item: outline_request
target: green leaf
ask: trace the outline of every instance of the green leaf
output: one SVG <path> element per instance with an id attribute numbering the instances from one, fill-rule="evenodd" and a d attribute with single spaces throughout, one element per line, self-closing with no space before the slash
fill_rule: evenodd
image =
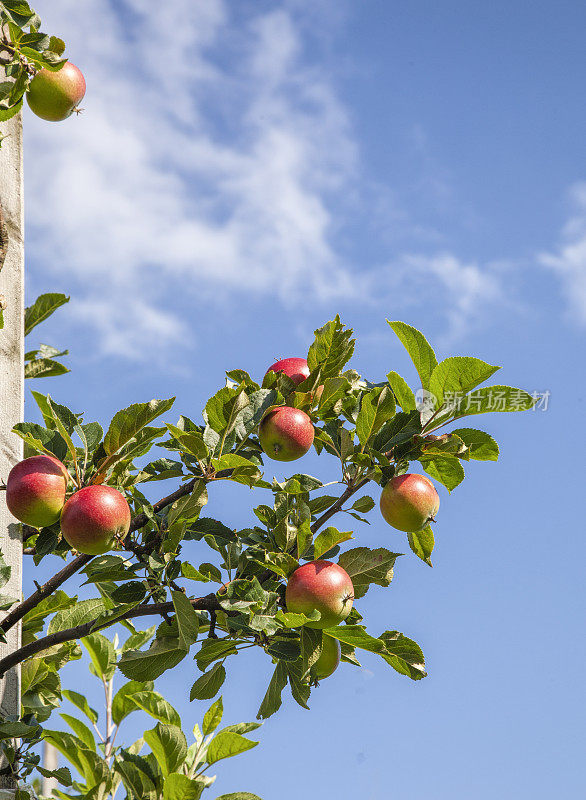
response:
<path id="1" fill-rule="evenodd" d="M 67 428 L 63 421 L 59 412 L 59 409 L 64 408 L 56 404 L 54 406 L 49 396 L 47 396 L 47 401 L 49 409 L 56 427 L 59 433 L 65 442 L 72 461 L 76 463 L 77 457 L 76 448 L 70 436 Z M 69 409 L 67 409 L 68 414 L 64 416 L 69 419 Z M 77 419 L 74 424 L 77 425 Z"/>
<path id="2" fill-rule="evenodd" d="M 318 413 L 321 418 L 329 412 L 333 412 L 338 409 L 338 402 L 344 397 L 351 387 L 349 380 L 345 377 L 333 377 L 325 380 L 323 384 L 323 389 L 319 400 L 318 409 Z"/>
<path id="3" fill-rule="evenodd" d="M 87 649 L 97 675 L 101 678 L 107 681 L 113 676 L 116 668 L 116 654 L 112 642 L 101 634 L 95 633 L 81 639 L 81 644 Z"/>
<path id="4" fill-rule="evenodd" d="M 213 703 L 204 716 L 202 726 L 202 731 L 205 736 L 213 732 L 218 727 L 221 722 L 223 714 L 223 702 L 221 696 L 217 701 Z"/>
<path id="5" fill-rule="evenodd" d="M 273 715 L 280 707 L 282 703 L 281 694 L 287 683 L 287 670 L 284 662 L 280 661 L 277 664 L 263 700 L 257 714 L 257 719 L 266 719 Z"/>
<path id="6" fill-rule="evenodd" d="M 187 651 L 197 640 L 199 628 L 199 618 L 190 601 L 184 593 L 177 591 L 172 591 L 172 599 L 176 614 L 179 636 L 179 645 Z"/>
<path id="7" fill-rule="evenodd" d="M 237 733 L 242 734 L 250 732 L 256 730 L 261 727 L 263 723 L 255 722 L 242 722 L 226 726 L 223 730 Z"/>
<path id="8" fill-rule="evenodd" d="M 234 433 L 240 442 L 244 441 L 253 433 L 257 431 L 260 421 L 268 409 L 277 403 L 278 397 L 278 393 L 272 389 L 260 389 L 249 395 L 249 403 L 240 410 L 236 417 L 234 425 Z"/>
<path id="9" fill-rule="evenodd" d="M 181 726 L 181 720 L 178 713 L 169 702 L 164 699 L 162 695 L 155 691 L 151 690 L 145 691 L 138 691 L 128 696 L 129 700 L 142 710 L 161 722 L 172 725 Z"/>
<path id="10" fill-rule="evenodd" d="M 392 419 L 385 423 L 372 442 L 373 449 L 380 452 L 384 452 L 399 444 L 406 442 L 421 431 L 421 425 L 420 414 L 417 410 L 410 412 L 401 412 L 396 414 Z"/>
<path id="11" fill-rule="evenodd" d="M 385 651 L 382 656 L 396 671 L 409 677 L 414 680 L 418 680 L 426 676 L 424 656 L 418 644 L 397 631 L 385 631 L 378 639 L 384 643 Z"/>
<path id="12" fill-rule="evenodd" d="M 450 432 L 459 436 L 467 447 L 466 453 L 468 457 L 475 460 L 488 461 L 498 461 L 499 449 L 497 442 L 489 434 L 482 431 L 470 428 L 459 428 Z"/>
<path id="13" fill-rule="evenodd" d="M 166 776 L 175 771 L 182 765 L 187 755 L 187 745 L 185 736 L 180 727 L 173 725 L 158 723 L 155 728 L 144 732 L 144 739 L 151 749 L 159 765 L 164 776 Z"/>
<path id="14" fill-rule="evenodd" d="M 64 374 L 70 371 L 66 366 L 59 362 L 48 358 L 42 359 L 34 359 L 25 364 L 24 371 L 24 375 L 25 379 L 29 379 L 47 377 L 52 377 Z"/>
<path id="15" fill-rule="evenodd" d="M 104 439 L 104 449 L 107 455 L 113 455 L 124 445 L 134 438 L 138 432 L 159 416 L 169 410 L 173 405 L 175 398 L 163 400 L 151 400 L 150 402 L 133 404 L 115 414 Z"/>
<path id="16" fill-rule="evenodd" d="M 343 532 L 339 531 L 334 527 L 330 526 L 319 533 L 314 542 L 314 559 L 317 560 L 334 547 L 339 544 L 352 538 L 352 531 L 347 531 Z"/>
<path id="17" fill-rule="evenodd" d="M 348 573 L 353 583 L 356 597 L 364 596 L 371 582 L 384 587 L 389 585 L 392 579 L 395 561 L 400 554 L 394 553 L 384 548 L 371 549 L 367 547 L 358 547 L 341 554 L 338 561 L 339 565 Z"/>
<path id="18" fill-rule="evenodd" d="M 69 302 L 69 297 L 63 294 L 57 293 L 49 293 L 40 295 L 33 304 L 25 309 L 25 315 L 24 326 L 25 324 L 24 336 L 28 335 L 38 324 L 42 322 L 54 313 L 61 306 Z"/>
<path id="19" fill-rule="evenodd" d="M 37 769 L 44 777 L 55 778 L 63 785 L 67 787 L 72 786 L 72 780 L 70 771 L 67 767 L 63 767 L 53 770 L 49 770 L 37 765 Z"/>
<path id="20" fill-rule="evenodd" d="M 77 601 L 74 606 L 57 611 L 48 626 L 48 634 L 52 634 L 92 621 L 105 611 L 106 607 L 105 599 L 99 598 Z"/>
<path id="21" fill-rule="evenodd" d="M 418 532 L 408 533 L 408 539 L 411 550 L 422 560 L 432 568 L 431 554 L 434 547 L 434 535 L 431 525 L 428 525 Z"/>
<path id="22" fill-rule="evenodd" d="M 356 432 L 362 445 L 364 445 L 382 428 L 383 424 L 394 416 L 396 407 L 394 394 L 388 386 L 376 387 L 366 394 L 363 395 L 361 407 L 356 422 Z"/>
<path id="23" fill-rule="evenodd" d="M 186 562 L 182 562 L 181 567 L 181 571 L 182 577 L 199 582 L 209 582 L 211 579 L 209 575 L 201 573 L 194 567 L 190 563 Z"/>
<path id="24" fill-rule="evenodd" d="M 145 584 L 141 581 L 129 581 L 124 583 L 111 592 L 110 597 L 117 603 L 129 603 L 140 602 L 146 596 L 146 589 Z"/>
<path id="25" fill-rule="evenodd" d="M 415 397 L 413 392 L 406 382 L 397 372 L 392 371 L 388 373 L 387 378 L 397 402 L 404 412 L 408 412 L 416 409 Z"/>
<path id="26" fill-rule="evenodd" d="M 188 496 L 181 498 L 173 504 L 168 515 L 168 525 L 170 527 L 179 521 L 189 521 L 196 520 L 199 516 L 203 507 L 208 501 L 208 495 L 205 481 L 199 480 L 195 482 L 192 492 Z"/>
<path id="27" fill-rule="evenodd" d="M 0 588 L 4 587 L 8 582 L 10 578 L 12 570 L 11 566 L 7 564 L 4 558 L 2 551 L 0 551 Z"/>
<path id="28" fill-rule="evenodd" d="M 208 764 L 213 764 L 223 759 L 232 757 L 255 747 L 259 743 L 248 739 L 239 734 L 226 731 L 221 731 L 209 744 L 206 756 L 206 760 Z"/>
<path id="29" fill-rule="evenodd" d="M 237 792 L 233 793 L 225 794 L 219 797 L 215 800 L 261 800 L 261 798 L 254 794 L 247 792 Z"/>
<path id="30" fill-rule="evenodd" d="M 202 778 L 191 778 L 185 775 L 178 773 L 173 773 L 168 775 L 165 781 L 163 791 L 163 800 L 199 800 L 203 791 L 206 787 L 206 781 Z"/>
<path id="31" fill-rule="evenodd" d="M 74 767 L 79 773 L 83 775 L 85 771 L 84 766 L 84 762 L 81 757 L 82 751 L 90 752 L 78 737 L 65 732 L 50 730 L 45 728 L 43 731 L 43 739 L 47 741 L 55 747 Z"/>
<path id="32" fill-rule="evenodd" d="M 239 639 L 206 639 L 202 644 L 201 648 L 196 657 L 198 668 L 203 671 L 215 661 L 237 653 L 236 647 L 245 643 L 245 640 Z"/>
<path id="33" fill-rule="evenodd" d="M 375 501 L 369 496 L 365 495 L 356 500 L 352 507 L 352 509 L 360 513 L 367 513 L 373 509 L 375 505 Z"/>
<path id="34" fill-rule="evenodd" d="M 231 477 L 232 480 L 239 480 L 245 484 L 254 485 L 262 476 L 258 465 L 240 455 L 232 453 L 228 453 L 218 458 L 213 458 L 211 461 L 212 467 L 218 472 L 229 469 L 232 470 Z M 246 478 L 246 480 L 241 479 Z"/>
<path id="35" fill-rule="evenodd" d="M 273 487 L 274 492 L 280 490 L 288 494 L 301 494 L 313 491 L 323 486 L 322 481 L 310 475 L 297 473 L 289 478 L 285 483 L 279 483 L 275 480 Z"/>
<path id="36" fill-rule="evenodd" d="M 20 598 L 8 595 L 0 594 L 0 610 L 8 610 L 12 606 L 20 601 Z"/>
<path id="37" fill-rule="evenodd" d="M 444 485 L 450 492 L 460 484 L 464 480 L 465 474 L 460 460 L 454 456 L 435 456 L 432 458 L 426 458 L 422 456 L 420 461 L 426 473 Z"/>
<path id="38" fill-rule="evenodd" d="M 349 360 L 354 352 L 355 340 L 351 338 L 353 333 L 352 329 L 346 329 L 338 315 L 336 318 L 315 331 L 315 339 L 309 349 L 307 361 L 311 373 L 320 367 L 322 379 L 338 376 L 343 367 Z"/>
<path id="39" fill-rule="evenodd" d="M 116 759 L 113 765 L 114 771 L 118 773 L 124 786 L 128 793 L 128 797 L 134 800 L 154 800 L 157 796 L 154 783 L 149 776 L 132 761 Z"/>
<path id="40" fill-rule="evenodd" d="M 31 736 L 38 731 L 37 726 L 29 725 L 23 722 L 14 721 L 16 722 L 6 722 L 0 723 L 0 740 Z"/>
<path id="41" fill-rule="evenodd" d="M 357 625 L 344 625 L 327 629 L 327 635 L 331 636 L 353 647 L 363 649 L 375 653 L 380 654 L 385 651 L 385 644 L 379 639 L 373 637 L 368 634 L 363 626 Z"/>
<path id="42" fill-rule="evenodd" d="M 304 709 L 309 710 L 308 701 L 310 695 L 311 689 L 307 679 L 306 673 L 302 658 L 294 662 L 286 661 L 286 667 L 292 695 L 295 701 Z"/>
<path id="43" fill-rule="evenodd" d="M 150 648 L 146 651 L 130 650 L 124 653 L 118 663 L 119 669 L 127 678 L 140 681 L 154 680 L 167 670 L 177 665 L 186 655 L 185 649 L 179 646 L 179 640 L 171 638 L 155 639 Z"/>
<path id="44" fill-rule="evenodd" d="M 322 631 L 303 627 L 300 633 L 301 647 L 301 663 L 304 678 L 312 666 L 316 663 L 320 656 L 322 651 Z"/>
<path id="45" fill-rule="evenodd" d="M 446 359 L 435 367 L 429 383 L 429 391 L 436 397 L 436 408 L 440 408 L 444 401 L 448 402 L 455 397 L 465 394 L 486 380 L 501 367 L 491 365 L 479 359 L 471 357 L 452 357 Z"/>
<path id="46" fill-rule="evenodd" d="M 76 605 L 76 598 L 71 598 L 62 590 L 57 590 L 55 593 L 40 601 L 37 606 L 28 611 L 23 620 L 23 632 L 34 634 L 40 632 L 44 626 L 44 622 L 47 616 L 60 610 L 69 608 Z"/>
<path id="47" fill-rule="evenodd" d="M 88 749 L 92 750 L 96 749 L 95 739 L 90 729 L 80 720 L 74 717 L 64 713 L 59 714 L 65 722 L 70 726 L 76 736 L 86 745 Z"/>
<path id="48" fill-rule="evenodd" d="M 31 394 L 35 400 L 42 414 L 47 428 L 56 429 L 56 417 L 58 417 L 64 426 L 67 432 L 71 435 L 79 421 L 75 413 L 67 407 L 56 402 L 48 395 L 43 395 L 42 393 L 32 390 Z"/>
<path id="49" fill-rule="evenodd" d="M 98 712 L 89 705 L 86 696 L 72 690 L 63 690 L 62 692 L 63 696 L 67 699 L 86 715 L 92 723 L 96 723 L 98 720 Z"/>
<path id="50" fill-rule="evenodd" d="M 172 424 L 166 423 L 167 428 L 174 438 L 181 446 L 183 450 L 193 455 L 198 459 L 204 460 L 207 459 L 208 453 L 207 448 L 203 439 L 203 435 L 198 431 L 184 431 Z"/>
<path id="51" fill-rule="evenodd" d="M 103 436 L 103 430 L 99 423 L 95 422 L 91 422 L 81 426 L 85 436 L 89 453 L 93 452 L 97 447 Z"/>
<path id="52" fill-rule="evenodd" d="M 286 612 L 279 608 L 275 616 L 276 620 L 282 624 L 285 628 L 293 628 L 300 627 L 311 621 L 318 621 L 321 615 L 317 610 L 313 611 L 310 616 L 308 616 L 300 612 Z"/>
<path id="53" fill-rule="evenodd" d="M 211 669 L 195 681 L 191 689 L 190 696 L 190 701 L 196 699 L 200 700 L 213 698 L 218 692 L 225 680 L 226 676 L 226 671 L 222 663 L 216 663 Z"/>
<path id="54" fill-rule="evenodd" d="M 432 374 L 437 364 L 437 360 L 434 351 L 422 333 L 415 328 L 405 323 L 398 321 L 392 321 L 386 320 L 406 349 L 419 375 L 422 384 L 422 388 L 427 389 Z"/>
<path id="55" fill-rule="evenodd" d="M 48 48 L 51 52 L 55 53 L 59 56 L 63 55 L 65 48 L 65 44 L 63 40 L 55 36 L 51 36 L 49 42 Z"/>
<path id="56" fill-rule="evenodd" d="M 128 650 L 134 650 L 139 649 L 149 641 L 152 639 L 155 634 L 156 626 L 152 626 L 144 631 L 137 631 L 129 636 L 122 646 L 121 650 L 124 652 Z"/>
<path id="57" fill-rule="evenodd" d="M 10 107 L 6 108 L 0 107 L 0 121 L 7 121 L 14 117 L 21 111 L 23 104 L 23 99 L 21 98 L 18 103 Z M 1 140 L 0 145 L 1 147 Z"/>
<path id="58" fill-rule="evenodd" d="M 295 569 L 299 566 L 299 562 L 292 555 L 285 553 L 277 553 L 262 551 L 262 559 L 253 559 L 258 563 L 284 578 L 288 578 Z"/>
<path id="59" fill-rule="evenodd" d="M 118 690 L 113 699 L 112 706 L 112 717 L 114 724 L 119 725 L 123 719 L 138 708 L 132 699 L 135 694 L 147 691 L 152 691 L 154 684 L 151 682 L 142 682 L 131 680 L 125 684 Z"/>
<path id="60" fill-rule="evenodd" d="M 218 456 L 222 455 L 227 438 L 233 431 L 237 423 L 240 413 L 250 402 L 246 392 L 239 387 L 235 388 L 223 387 L 207 403 L 205 409 L 205 418 L 208 426 L 220 436 L 214 448 L 214 454 Z"/>

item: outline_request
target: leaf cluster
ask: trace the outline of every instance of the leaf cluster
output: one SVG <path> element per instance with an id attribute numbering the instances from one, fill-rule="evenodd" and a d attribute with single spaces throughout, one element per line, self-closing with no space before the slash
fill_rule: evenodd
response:
<path id="1" fill-rule="evenodd" d="M 301 563 L 316 559 L 335 560 L 351 576 L 356 604 L 344 623 L 324 633 L 339 640 L 344 663 L 359 665 L 359 651 L 375 654 L 401 675 L 417 681 L 425 676 L 425 660 L 418 644 L 392 627 L 375 636 L 369 632 L 358 607 L 368 591 L 390 587 L 399 552 L 361 545 L 356 527 L 367 522 L 376 500 L 363 492 L 408 471 L 414 462 L 450 492 L 465 479 L 464 464 L 471 460 L 497 460 L 499 447 L 489 434 L 475 428 L 445 427 L 473 413 L 522 410 L 531 407 L 534 398 L 521 390 L 499 386 L 479 388 L 498 368 L 473 357 L 452 357 L 439 362 L 422 333 L 400 321 L 389 323 L 413 361 L 421 385 L 416 392 L 398 372 L 390 370 L 385 381 L 371 382 L 347 366 L 356 342 L 338 317 L 317 330 L 308 354 L 309 378 L 297 385 L 281 373 L 269 373 L 259 382 L 242 369 L 229 370 L 225 384 L 205 403 L 200 421 L 181 415 L 173 422 L 159 420 L 172 409 L 174 398 L 135 403 L 117 412 L 106 429 L 46 395 L 33 391 L 43 423 L 19 423 L 14 430 L 24 440 L 26 453 L 47 452 L 61 458 L 70 473 L 72 489 L 103 482 L 124 492 L 134 513 L 130 533 L 113 552 L 78 562 L 85 586 L 95 587 L 94 598 L 81 600 L 58 589 L 28 610 L 23 621 L 23 647 L 34 646 L 35 655 L 24 660 L 23 713 L 43 724 L 63 698 L 58 671 L 71 659 L 80 658 L 80 634 L 97 673 L 109 682 L 118 671 L 130 682 L 133 703 L 148 713 L 161 708 L 157 727 L 144 738 L 152 752 L 144 758 L 130 748 L 119 750 L 108 780 L 121 782 L 129 797 L 200 797 L 189 781 L 200 780 L 192 765 L 214 763 L 221 743 L 237 752 L 242 731 L 223 731 L 210 743 L 204 736 L 188 748 L 175 716 L 151 685 L 161 675 L 184 661 L 183 674 L 191 674 L 190 700 L 211 700 L 220 692 L 234 658 L 251 647 L 263 649 L 272 665 L 272 676 L 257 715 L 264 720 L 279 709 L 286 685 L 297 703 L 307 709 L 323 644 L 323 632 L 305 626 L 320 619 L 318 610 L 307 616 L 286 610 L 286 580 Z M 337 479 L 328 484 L 303 472 L 272 480 L 263 472 L 265 459 L 256 433 L 264 413 L 281 404 L 303 409 L 314 423 L 316 452 L 337 461 Z M 254 491 L 261 501 L 254 506 L 248 528 L 236 529 L 227 521 L 203 515 L 216 481 L 230 481 Z M 24 529 L 26 549 L 37 563 L 50 556 L 67 557 L 69 550 L 57 523 L 47 529 Z M 103 773 L 96 750 L 73 766 L 84 777 L 83 796 L 100 797 Z M 430 525 L 401 540 L 430 567 L 435 541 Z M 174 480 L 177 489 L 155 503 L 147 499 L 145 484 Z M 123 647 L 117 648 L 100 632 L 114 624 L 130 633 Z M 163 617 L 159 625 L 144 633 L 130 621 L 148 615 Z M 76 722 L 64 751 L 91 741 Z M 40 321 L 51 300 L 35 303 L 28 322 Z M 339 512 L 352 521 L 352 531 L 330 524 Z M 196 760 L 175 762 L 173 753 L 186 753 L 198 751 Z M 13 607 L 15 598 L 4 598 L 4 609 Z M 174 774 L 171 795 L 164 782 Z M 425 405 L 415 398 L 424 389 Z"/>
<path id="2" fill-rule="evenodd" d="M 38 15 L 25 0 L 0 0 L 0 47 L 1 63 L 6 79 L 0 82 L 0 121 L 8 120 L 17 114 L 22 108 L 24 96 L 32 79 L 38 70 L 43 68 L 57 72 L 67 62 L 63 55 L 66 46 L 63 40 L 55 36 L 49 36 L 41 31 L 41 21 Z"/>

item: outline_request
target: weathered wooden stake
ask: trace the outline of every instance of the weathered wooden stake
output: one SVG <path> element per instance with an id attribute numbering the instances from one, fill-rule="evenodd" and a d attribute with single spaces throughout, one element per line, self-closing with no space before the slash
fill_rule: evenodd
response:
<path id="1" fill-rule="evenodd" d="M 21 119 L 19 115 L 10 121 L 1 123 L 0 132 L 5 136 L 0 145 L 0 200 L 3 222 L 0 238 L 0 255 L 2 251 L 2 238 L 7 238 L 4 263 L 0 272 L 0 295 L 4 295 L 4 327 L 0 332 L 0 479 L 4 484 L 12 466 L 22 458 L 22 441 L 11 432 L 13 426 L 24 418 L 24 378 L 23 371 L 24 349 L 24 247 L 22 133 Z M 6 508 L 4 492 L 0 496 L 0 546 L 5 560 L 11 569 L 10 580 L 1 593 L 20 599 L 22 590 L 22 546 L 19 527 Z M 20 711 L 20 668 L 12 668 L 0 682 L 0 709 L 4 715 L 18 715 Z M 0 643 L 0 658 L 20 647 L 20 624 L 8 631 L 6 643 Z M 0 798 L 11 795 L 1 791 L 15 788 L 11 779 L 0 777 Z"/>

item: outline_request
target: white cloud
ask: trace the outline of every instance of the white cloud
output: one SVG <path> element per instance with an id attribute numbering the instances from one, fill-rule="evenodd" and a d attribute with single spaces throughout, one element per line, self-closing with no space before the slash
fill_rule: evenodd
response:
<path id="1" fill-rule="evenodd" d="M 179 344 L 188 334 L 185 324 L 169 313 L 157 309 L 145 303 L 138 297 L 133 303 L 121 305 L 110 302 L 110 298 L 102 299 L 85 299 L 74 304 L 71 310 L 72 315 L 81 323 L 92 326 L 98 333 L 101 344 L 100 351 L 105 356 L 117 356 L 138 360 L 152 359 L 162 345 Z"/>
<path id="2" fill-rule="evenodd" d="M 500 299 L 496 276 L 474 264 L 465 264 L 452 255 L 394 257 L 389 268 L 349 264 L 339 242 L 340 198 L 360 195 L 359 153 L 346 109 L 339 99 L 323 64 L 313 65 L 306 52 L 310 12 L 299 2 L 284 2 L 271 11 L 251 13 L 243 20 L 225 0 L 171 0 L 161 16 L 140 0 L 116 4 L 107 0 L 37 2 L 46 29 L 63 33 L 71 59 L 85 71 L 88 88 L 83 116 L 53 126 L 27 115 L 27 197 L 29 250 L 41 266 L 63 277 L 75 296 L 74 310 L 97 332 L 102 352 L 140 359 L 150 330 L 153 347 L 163 348 L 191 335 L 188 324 L 177 319 L 174 307 L 177 294 L 194 300 L 235 293 L 274 298 L 287 307 L 303 302 L 360 301 L 367 306 L 414 294 L 420 303 L 442 292 L 450 337 L 461 335 L 475 317 L 477 306 Z"/>
<path id="3" fill-rule="evenodd" d="M 572 215 L 562 230 L 561 242 L 556 252 L 540 254 L 538 258 L 540 264 L 555 273 L 561 281 L 562 289 L 568 305 L 570 316 L 581 325 L 586 325 L 586 182 L 579 182 L 570 189 L 570 197 L 574 210 Z"/>
<path id="4" fill-rule="evenodd" d="M 344 112 L 327 81 L 303 63 L 301 40 L 291 15 L 282 9 L 254 17 L 245 29 L 237 30 L 221 0 L 175 0 L 165 15 L 155 15 L 138 0 L 130 1 L 130 19 L 123 20 L 105 0 L 91 0 L 81 6 L 68 0 L 57 0 L 46 11 L 46 26 L 68 36 L 72 60 L 82 67 L 88 83 L 84 115 L 55 127 L 27 118 L 29 243 L 33 254 L 54 269 L 88 287 L 84 308 L 97 307 L 92 299 L 99 284 L 100 301 L 136 303 L 133 313 L 118 320 L 117 341 L 131 335 L 131 321 L 164 300 L 164 282 L 178 279 L 187 293 L 203 286 L 275 295 L 288 304 L 309 290 L 319 299 L 348 295 L 352 283 L 347 269 L 341 266 L 330 240 L 331 217 L 326 194 L 339 188 L 354 170 L 356 154 Z M 163 326 L 161 338 L 178 333 L 178 326 Z M 111 348 L 111 337 L 101 340 L 106 351 Z M 224 55 L 230 67 L 217 66 Z M 120 352 L 135 353 L 132 343 Z"/>
<path id="5" fill-rule="evenodd" d="M 425 307 L 431 312 L 439 313 L 446 325 L 443 335 L 437 337 L 441 347 L 450 347 L 485 320 L 484 313 L 496 305 L 507 302 L 502 293 L 498 264 L 466 263 L 449 251 L 429 255 L 415 254 L 406 254 L 397 258 L 386 267 L 373 273 L 371 277 L 371 292 L 373 297 L 384 299 L 389 313 L 399 313 L 410 307 Z"/>

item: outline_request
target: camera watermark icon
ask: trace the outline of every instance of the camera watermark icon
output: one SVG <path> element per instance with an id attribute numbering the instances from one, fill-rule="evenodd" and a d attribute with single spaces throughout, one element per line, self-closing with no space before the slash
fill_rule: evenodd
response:
<path id="1" fill-rule="evenodd" d="M 415 399 L 416 409 L 421 412 L 435 411 L 437 404 L 437 397 L 432 393 L 420 387 L 415 394 Z"/>

